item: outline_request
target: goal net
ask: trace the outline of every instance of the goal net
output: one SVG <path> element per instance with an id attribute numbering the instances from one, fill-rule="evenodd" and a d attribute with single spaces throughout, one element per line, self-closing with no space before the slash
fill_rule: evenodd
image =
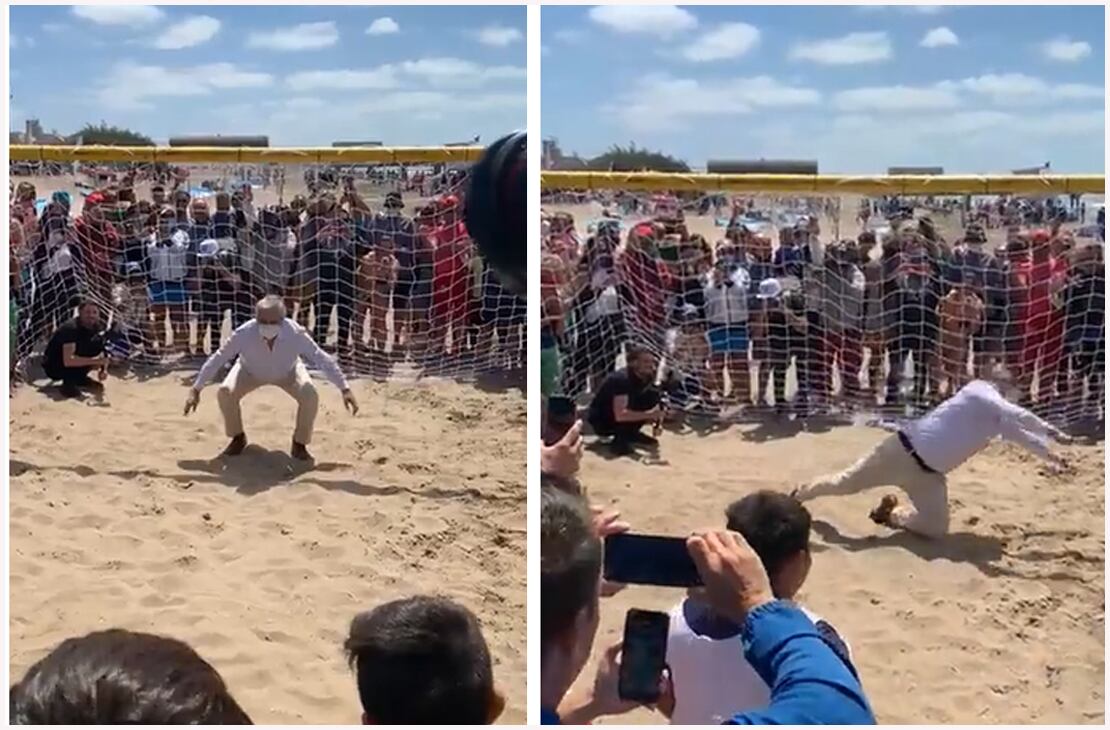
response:
<path id="1" fill-rule="evenodd" d="M 1102 420 L 1104 411 L 1104 222 L 1101 191 L 1103 178 L 842 178 L 826 181 L 816 177 L 544 173 L 542 203 L 544 240 L 542 298 L 547 392 L 587 402 L 607 375 L 622 365 L 630 344 L 646 348 L 658 362 L 657 383 L 669 407 L 693 415 L 727 420 L 822 417 L 853 422 L 913 416 L 934 406 L 975 377 L 1001 375 L 1013 385 L 1008 394 L 1055 423 Z"/>
<path id="2" fill-rule="evenodd" d="M 346 374 L 382 377 L 467 377 L 486 371 L 522 368 L 524 361 L 525 302 L 507 291 L 477 251 L 464 226 L 463 208 L 469 164 L 481 154 L 478 148 L 290 150 L 255 150 L 257 162 L 237 149 L 134 151 L 144 162 L 133 162 L 119 149 L 71 148 L 72 160 L 59 148 L 28 148 L 50 159 L 19 160 L 13 147 L 11 268 L 14 362 L 29 363 L 61 319 L 71 317 L 79 297 L 99 303 L 111 354 L 137 368 L 178 364 L 194 366 L 253 315 L 254 305 L 265 294 L 283 297 L 289 315 L 306 328 L 321 347 L 337 356 Z M 165 153 L 167 162 L 148 158 Z"/>

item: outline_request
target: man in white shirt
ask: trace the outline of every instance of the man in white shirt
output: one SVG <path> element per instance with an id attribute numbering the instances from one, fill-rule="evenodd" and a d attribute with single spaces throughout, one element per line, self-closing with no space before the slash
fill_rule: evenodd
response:
<path id="1" fill-rule="evenodd" d="M 869 454 L 840 474 L 819 479 L 796 490 L 794 495 L 803 500 L 821 496 L 850 494 L 882 485 L 897 485 L 907 492 L 911 505 L 900 505 L 896 495 L 886 495 L 870 515 L 874 522 L 893 528 L 907 530 L 929 537 L 941 537 L 947 533 L 949 520 L 946 475 L 983 449 L 997 436 L 1017 444 L 1062 469 L 1067 467 L 1066 459 L 1050 450 L 1048 440 L 1050 436 L 1062 443 L 1069 443 L 1071 438 L 1030 412 L 1005 399 L 998 388 L 1008 383 L 1009 375 L 998 369 L 993 382 L 974 380 L 926 415 L 904 426 L 896 433 L 878 444 Z"/>
<path id="2" fill-rule="evenodd" d="M 771 689 L 745 659 L 741 625 L 715 614 L 706 604 L 688 597 L 672 609 L 666 654 L 670 677 L 670 695 L 662 698 L 658 708 L 676 725 L 722 724 L 737 713 L 768 706 Z M 764 490 L 745 496 L 726 509 L 727 528 L 742 535 L 759 557 L 768 575 L 774 597 L 792 602 L 807 578 L 812 562 L 809 546 L 811 515 L 797 499 L 780 492 Z M 798 606 L 815 625 L 823 639 L 855 674 L 849 647 L 829 623 L 804 607 Z"/>
<path id="3" fill-rule="evenodd" d="M 321 349 L 302 327 L 286 318 L 286 309 L 280 296 L 268 295 L 257 303 L 255 318 L 238 328 L 227 342 L 208 358 L 198 373 L 185 404 L 185 415 L 196 409 L 201 390 L 221 368 L 235 358 L 239 358 L 219 388 L 218 399 L 227 434 L 232 440 L 223 453 L 230 457 L 242 453 L 247 444 L 242 422 L 240 403 L 244 396 L 263 385 L 274 385 L 283 389 L 298 402 L 298 406 L 291 455 L 306 462 L 312 458 L 306 448 L 311 438 L 318 407 L 318 394 L 302 359 L 313 362 L 342 393 L 345 407 L 354 415 L 358 413 L 358 404 L 335 360 Z"/>

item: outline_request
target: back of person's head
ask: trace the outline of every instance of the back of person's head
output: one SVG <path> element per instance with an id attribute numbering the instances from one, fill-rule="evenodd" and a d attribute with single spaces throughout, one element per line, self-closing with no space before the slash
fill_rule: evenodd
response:
<path id="1" fill-rule="evenodd" d="M 802 503 L 788 494 L 767 490 L 761 490 L 730 504 L 726 510 L 727 528 L 742 535 L 760 558 L 771 580 L 772 588 L 777 597 L 790 599 L 800 588 L 808 574 L 810 564 L 809 542 L 812 517 Z"/>
<path id="2" fill-rule="evenodd" d="M 568 657 L 570 662 L 579 665 L 571 670 L 575 676 L 588 657 L 597 626 L 602 552 L 602 544 L 594 528 L 591 513 L 584 499 L 559 489 L 544 487 L 541 491 L 541 652 L 545 660 L 557 650 Z"/>
<path id="3" fill-rule="evenodd" d="M 166 725 L 175 724 L 252 724 L 249 717 L 233 698 L 219 673 L 186 644 L 171 638 L 113 628 L 66 640 L 28 670 L 21 681 L 10 689 L 10 722 L 21 725 L 120 724 Z"/>
<path id="4" fill-rule="evenodd" d="M 344 647 L 351 667 L 355 670 L 364 724 L 485 724 L 493 722 L 503 710 L 503 700 L 494 689 L 491 658 L 477 618 L 466 608 L 445 598 L 417 596 L 383 604 L 354 618 Z"/>

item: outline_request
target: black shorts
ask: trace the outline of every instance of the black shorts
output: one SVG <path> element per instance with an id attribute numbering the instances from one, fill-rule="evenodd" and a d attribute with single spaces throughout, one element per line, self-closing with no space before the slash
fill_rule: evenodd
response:
<path id="1" fill-rule="evenodd" d="M 399 277 L 395 283 L 392 294 L 392 306 L 395 311 L 409 310 L 415 282 L 412 278 L 403 277 Z"/>

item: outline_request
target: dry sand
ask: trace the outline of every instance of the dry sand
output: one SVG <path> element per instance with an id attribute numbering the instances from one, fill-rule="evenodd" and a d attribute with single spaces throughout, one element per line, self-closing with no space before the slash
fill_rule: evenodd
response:
<path id="1" fill-rule="evenodd" d="M 867 693 L 881 723 L 1081 723 L 1102 724 L 1104 717 L 1104 450 L 1101 445 L 1067 447 L 1079 473 L 1071 477 L 1048 476 L 1035 458 L 1007 445 L 994 445 L 951 475 L 952 534 L 935 544 L 873 525 L 866 516 L 885 490 L 817 499 L 807 505 L 815 519 L 812 570 L 799 599 L 832 623 L 850 644 Z M 699 527 L 723 526 L 727 503 L 757 489 L 789 490 L 798 483 L 848 465 L 887 433 L 869 428 L 841 427 L 822 433 L 784 433 L 765 428 L 740 426 L 706 436 L 663 434 L 659 463 L 613 460 L 587 452 L 581 475 L 592 500 L 619 510 L 636 531 L 679 536 Z M 631 587 L 612 598 L 604 599 L 597 648 L 619 640 L 628 608 L 669 610 L 684 594 L 674 589 Z M 640 710 L 613 721 L 650 724 L 663 719 L 649 710 Z M 593 664 L 583 674 L 583 681 L 593 678 Z"/>
<path id="2" fill-rule="evenodd" d="M 110 379 L 107 408 L 53 400 L 31 387 L 21 388 L 11 403 L 11 674 L 14 679 L 63 639 L 110 626 L 163 633 L 189 642 L 224 675 L 233 693 L 257 723 L 357 723 L 361 713 L 353 680 L 340 649 L 352 615 L 385 601 L 420 593 L 442 594 L 463 602 L 478 615 L 495 661 L 495 679 L 508 697 L 504 722 L 525 722 L 525 401 L 519 390 L 495 391 L 447 381 L 355 383 L 363 410 L 356 419 L 345 413 L 336 390 L 321 380 L 321 410 L 312 449 L 319 463 L 310 472 L 293 472 L 287 454 L 293 419 L 294 402 L 278 389 L 263 389 L 244 400 L 245 423 L 254 446 L 225 467 L 212 460 L 225 443 L 213 388 L 203 394 L 199 411 L 186 419 L 181 411 L 186 391 L 179 375 L 165 375 L 146 381 Z"/>
<path id="3" fill-rule="evenodd" d="M 798 599 L 830 621 L 850 643 L 865 688 L 881 723 L 1099 723 L 1104 722 L 1104 446 L 1100 443 L 1066 448 L 1077 474 L 1051 477 L 1036 458 L 1012 446 L 996 444 L 949 476 L 952 535 L 934 543 L 876 526 L 866 517 L 885 490 L 840 498 L 821 498 L 807 504 L 814 518 L 813 569 Z M 612 459 L 592 448 L 583 461 L 581 479 L 592 500 L 618 510 L 637 532 L 684 535 L 697 528 L 724 525 L 724 509 L 730 502 L 760 488 L 788 491 L 801 482 L 846 467 L 888 434 L 878 429 L 842 425 L 819 433 L 799 431 L 800 423 L 737 426 L 700 434 L 690 431 L 663 434 L 659 460 Z M 619 641 L 628 608 L 669 610 L 684 594 L 672 589 L 633 587 L 604 601 L 596 648 Z M 582 232 L 586 222 L 600 215 L 600 205 L 547 205 L 545 209 L 572 211 Z M 854 235 L 858 198 L 844 197 L 839 224 L 843 235 Z M 707 217 L 688 216 L 688 226 L 714 242 L 724 233 Z M 660 714 L 641 710 L 607 721 L 650 724 L 664 721 Z M 958 216 L 934 216 L 946 237 L 958 237 Z M 822 220 L 823 240 L 833 233 L 832 221 Z M 592 680 L 592 661 L 579 682 Z"/>

